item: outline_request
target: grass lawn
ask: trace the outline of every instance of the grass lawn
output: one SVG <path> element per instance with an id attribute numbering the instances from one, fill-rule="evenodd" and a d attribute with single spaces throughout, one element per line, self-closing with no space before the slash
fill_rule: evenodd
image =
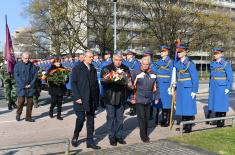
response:
<path id="1" fill-rule="evenodd" d="M 170 138 L 170 140 L 188 144 L 210 151 L 224 155 L 235 155 L 235 128 L 227 127 L 225 128 L 219 128 L 211 130 L 196 132 L 188 134 L 182 135 L 184 136 L 179 136 Z"/>

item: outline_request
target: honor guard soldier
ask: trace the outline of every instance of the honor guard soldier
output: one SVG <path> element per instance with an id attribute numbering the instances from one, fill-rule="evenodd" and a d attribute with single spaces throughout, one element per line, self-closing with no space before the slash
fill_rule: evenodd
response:
<path id="1" fill-rule="evenodd" d="M 35 81 L 35 92 L 33 98 L 34 108 L 38 108 L 39 106 L 39 102 L 38 98 L 39 99 L 42 87 L 42 84 L 41 77 L 37 77 Z M 38 75 L 40 75 L 39 72 L 40 74 L 41 70 L 40 68 L 37 60 L 33 60 L 32 63 L 34 64 L 36 69 L 38 73 Z"/>
<path id="2" fill-rule="evenodd" d="M 112 62 L 111 56 L 112 52 L 106 49 L 103 56 L 103 60 L 100 66 L 100 71 L 105 67 L 111 64 Z M 103 86 L 102 84 L 99 84 L 100 94 L 100 103 L 103 108 L 105 107 L 103 99 L 104 95 L 104 91 Z M 100 76 L 101 78 L 101 75 Z"/>
<path id="3" fill-rule="evenodd" d="M 139 61 L 135 58 L 136 53 L 130 49 L 128 49 L 126 55 L 126 61 L 125 65 L 129 68 L 130 72 L 130 73 L 133 79 L 133 73 L 134 71 L 138 71 L 140 70 L 140 66 L 141 66 Z M 136 109 L 134 104 L 130 104 L 130 110 L 127 114 L 131 116 L 134 116 L 136 113 Z"/>
<path id="4" fill-rule="evenodd" d="M 152 73 L 156 75 L 157 73 L 157 67 L 153 60 L 153 54 L 152 52 L 148 50 L 144 50 L 143 55 L 143 57 L 146 57 L 150 59 L 149 69 L 150 68 L 152 72 Z M 153 102 L 151 107 L 150 108 L 150 115 L 149 119 L 151 120 L 154 119 L 153 114 L 153 106 L 157 109 L 157 113 L 160 113 L 159 112 L 160 107 L 161 109 L 161 105 L 160 103 L 156 104 L 155 105 L 155 100 L 153 97 Z M 157 118 L 156 118 L 157 120 L 159 119 Z M 158 124 L 158 122 L 155 123 Z M 157 115 L 159 114 L 155 114 Z"/>
<path id="5" fill-rule="evenodd" d="M 112 63 L 112 61 L 111 56 L 112 52 L 106 49 L 103 56 L 103 60 L 101 66 L 101 71 L 102 69 L 102 68 Z"/>
<path id="6" fill-rule="evenodd" d="M 182 44 L 180 44 L 177 48 L 178 61 L 175 64 L 176 70 L 177 76 L 176 74 L 177 79 L 176 90 L 176 115 L 182 116 L 182 121 L 186 121 L 193 120 L 197 112 L 196 101 L 196 94 L 198 91 L 198 84 L 199 86 L 198 79 L 198 75 L 195 64 L 189 59 L 187 55 L 188 49 L 186 45 Z M 192 128 L 192 124 L 188 124 L 190 125 L 185 125 L 183 129 L 187 133 L 191 132 Z"/>
<path id="7" fill-rule="evenodd" d="M 67 90 L 65 94 L 67 95 L 65 96 L 71 96 L 72 90 L 72 72 L 70 72 L 69 76 L 69 80 L 66 84 L 66 88 Z M 72 56 L 69 56 L 69 57 L 66 67 L 68 70 L 72 71 L 72 69 L 75 64 L 74 60 Z"/>
<path id="8" fill-rule="evenodd" d="M 223 50 L 220 48 L 213 48 L 212 51 L 214 55 L 213 57 L 214 59 L 210 64 L 210 72 L 209 93 L 209 98 L 208 105 L 209 115 L 210 115 L 211 112 L 215 112 L 215 116 L 218 117 L 225 117 L 229 107 L 229 103 L 228 99 L 230 90 L 232 90 L 233 77 L 233 73 L 232 68 L 230 63 L 224 59 L 223 54 Z M 224 125 L 224 120 L 220 120 L 216 122 L 217 127 L 223 127 Z M 210 116 L 206 116 L 209 117 L 211 117 Z"/>
<path id="9" fill-rule="evenodd" d="M 170 122 L 170 116 L 171 108 L 172 96 L 168 94 L 168 91 L 167 91 L 170 86 L 171 82 L 171 78 L 173 67 L 173 61 L 170 59 L 169 54 L 169 47 L 165 45 L 161 45 L 163 46 L 160 46 L 160 54 L 161 58 L 156 64 L 157 68 L 157 79 L 159 84 L 160 94 L 160 99 L 159 103 L 163 104 L 162 105 L 162 117 L 161 126 L 166 127 L 168 127 Z M 158 117 L 158 112 L 156 118 L 157 119 Z M 155 121 L 158 123 L 158 120 Z"/>
<path id="10" fill-rule="evenodd" d="M 99 96 L 100 95 L 99 99 L 100 99 L 99 103 L 103 108 L 104 106 L 104 105 L 102 101 L 102 95 L 104 95 L 100 93 L 103 92 L 103 91 L 100 79 L 101 79 L 100 74 L 101 76 L 101 69 L 102 61 L 100 61 L 100 52 L 98 51 L 94 51 L 93 54 L 94 56 L 93 61 L 92 63 L 95 68 L 97 72 L 97 76 L 99 87 L 100 92 Z"/>
<path id="11" fill-rule="evenodd" d="M 126 67 L 127 65 L 127 54 L 128 50 L 126 50 L 122 52 L 122 59 L 123 57 L 122 65 L 123 63 Z"/>

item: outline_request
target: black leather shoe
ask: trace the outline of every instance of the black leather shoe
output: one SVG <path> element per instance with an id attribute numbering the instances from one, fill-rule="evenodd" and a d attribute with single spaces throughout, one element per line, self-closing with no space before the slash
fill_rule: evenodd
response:
<path id="1" fill-rule="evenodd" d="M 147 139 L 143 139 L 141 140 L 145 143 L 149 143 L 150 141 L 150 139 L 148 137 Z"/>
<path id="2" fill-rule="evenodd" d="M 120 144 L 127 144 L 125 140 L 123 139 L 117 138 L 116 141 Z"/>
<path id="3" fill-rule="evenodd" d="M 20 115 L 16 115 L 16 120 L 19 121 L 20 121 Z"/>
<path id="4" fill-rule="evenodd" d="M 96 150 L 101 149 L 101 147 L 94 144 L 87 144 L 87 148 L 91 148 Z"/>
<path id="5" fill-rule="evenodd" d="M 35 120 L 31 118 L 26 118 L 25 121 L 31 122 L 35 122 Z"/>
<path id="6" fill-rule="evenodd" d="M 110 145 L 115 146 L 117 146 L 117 141 L 114 139 L 110 139 Z"/>
<path id="7" fill-rule="evenodd" d="M 77 147 L 78 145 L 78 138 L 73 137 L 73 140 L 72 138 L 71 143 L 73 147 Z"/>
<path id="8" fill-rule="evenodd" d="M 63 120 L 64 119 L 60 116 L 57 116 L 58 121 L 59 120 Z"/>

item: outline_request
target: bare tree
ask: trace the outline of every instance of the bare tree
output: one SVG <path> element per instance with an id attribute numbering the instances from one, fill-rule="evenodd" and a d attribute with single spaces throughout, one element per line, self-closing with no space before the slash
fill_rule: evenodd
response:
<path id="1" fill-rule="evenodd" d="M 229 17 L 224 14 L 219 13 L 212 11 L 215 6 L 212 5 L 212 3 L 198 0 L 193 2 L 185 1 L 154 0 L 139 0 L 135 7 L 137 8 L 136 15 L 139 19 L 143 20 L 146 25 L 145 29 L 149 37 L 153 37 L 155 45 L 163 44 L 167 44 L 174 48 L 174 43 L 177 38 L 180 38 L 183 42 L 188 44 L 191 49 L 198 49 L 202 44 L 206 47 L 211 47 L 220 44 L 220 45 L 226 43 L 228 40 L 228 36 L 231 35 L 231 30 L 234 26 L 229 21 Z M 143 5 L 139 5 L 140 2 Z"/>

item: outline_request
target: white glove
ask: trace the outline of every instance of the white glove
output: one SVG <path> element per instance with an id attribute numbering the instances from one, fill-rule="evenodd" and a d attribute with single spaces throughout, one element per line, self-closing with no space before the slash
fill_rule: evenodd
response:
<path id="1" fill-rule="evenodd" d="M 171 88 L 167 88 L 169 89 L 167 90 L 169 95 L 172 95 Z"/>
<path id="2" fill-rule="evenodd" d="M 196 93 L 192 92 L 191 95 L 191 96 L 193 100 L 196 96 Z"/>
<path id="3" fill-rule="evenodd" d="M 229 92 L 229 90 L 227 89 L 225 89 L 225 94 L 228 94 Z"/>

